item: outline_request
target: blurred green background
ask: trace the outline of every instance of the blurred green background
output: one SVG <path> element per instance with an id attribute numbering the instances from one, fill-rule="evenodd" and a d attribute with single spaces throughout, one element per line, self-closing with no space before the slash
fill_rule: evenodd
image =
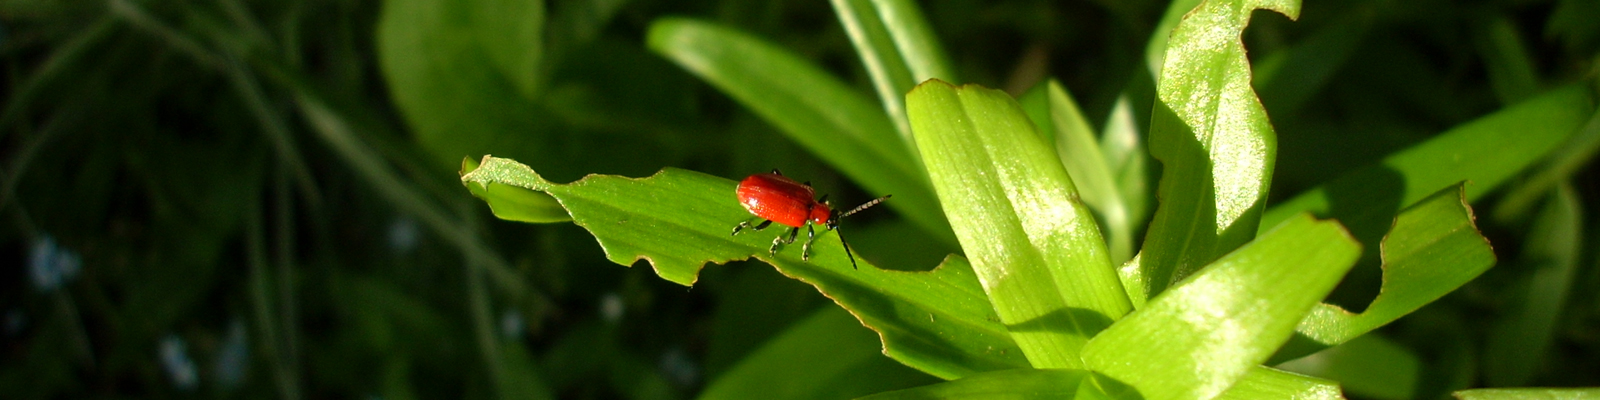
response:
<path id="1" fill-rule="evenodd" d="M 814 289 L 754 262 L 707 267 L 692 290 L 660 279 L 642 261 L 627 269 L 608 262 L 591 236 L 572 224 L 533 225 L 498 221 L 457 182 L 461 160 L 491 154 L 518 159 L 557 183 L 595 173 L 645 176 L 669 165 L 734 179 L 777 167 L 850 204 L 873 198 L 726 96 L 646 48 L 643 35 L 658 17 L 686 15 L 747 31 L 809 58 L 867 94 L 871 84 L 828 2 L 819 1 L 433 0 L 337 1 L 2 0 L 0 6 L 4 99 L 0 119 L 0 243 L 0 398 L 73 397 L 690 399 L 763 345 L 801 321 L 853 324 Z M 1280 136 L 1272 199 L 1282 199 L 1492 111 L 1565 83 L 1593 84 L 1600 61 L 1600 0 L 1306 1 L 1299 21 L 1260 11 L 1245 34 L 1263 101 Z M 1518 184 L 1474 206 L 1502 262 L 1471 285 L 1381 332 L 1420 362 L 1421 385 L 1441 390 L 1474 386 L 1600 386 L 1600 275 L 1596 221 L 1600 183 L 1592 133 L 1522 179 L 1570 182 L 1569 208 L 1542 211 L 1561 228 L 1536 229 L 1535 211 L 1500 205 L 1517 196 Z M 921 4 L 961 77 L 1017 94 L 1050 77 L 1062 80 L 1095 125 L 1102 126 L 1119 95 L 1151 96 L 1143 50 L 1167 3 L 1133 0 L 983 2 L 954 0 Z M 885 212 L 852 220 L 851 241 L 865 259 L 896 269 L 930 269 L 949 249 L 918 248 L 917 229 Z M 1505 365 L 1488 349 L 1495 327 L 1528 315 L 1527 303 L 1551 315 L 1549 346 L 1528 365 Z M 872 361 L 826 380 L 834 398 L 935 382 L 865 348 Z M 1546 304 L 1516 298 L 1530 280 L 1571 291 Z M 1559 274 L 1536 274 L 1549 252 L 1567 257 Z M 1359 310 L 1363 295 L 1357 290 L 1337 300 Z M 1385 395 L 1346 386 L 1354 397 Z"/>

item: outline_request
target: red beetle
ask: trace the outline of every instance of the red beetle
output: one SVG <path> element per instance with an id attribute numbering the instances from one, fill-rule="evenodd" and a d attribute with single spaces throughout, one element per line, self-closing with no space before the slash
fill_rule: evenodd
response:
<path id="1" fill-rule="evenodd" d="M 803 245 L 802 260 L 809 260 L 809 252 L 815 237 L 814 225 L 822 225 L 827 230 L 837 230 L 840 219 L 878 204 L 892 196 L 888 195 L 867 202 L 847 212 L 840 213 L 833 209 L 826 199 L 826 195 L 819 199 L 812 199 L 815 194 L 809 183 L 799 183 L 782 175 L 780 171 L 775 169 L 770 173 L 750 175 L 738 184 L 737 195 L 740 203 L 751 213 L 763 221 L 753 226 L 750 220 L 743 221 L 733 229 L 732 234 L 737 235 L 744 228 L 760 231 L 774 222 L 791 227 L 787 235 L 781 235 L 774 240 L 768 253 L 775 255 L 780 246 L 794 242 L 801 226 L 807 227 L 808 239 Z M 841 234 L 841 242 L 855 269 L 856 262 Z"/>

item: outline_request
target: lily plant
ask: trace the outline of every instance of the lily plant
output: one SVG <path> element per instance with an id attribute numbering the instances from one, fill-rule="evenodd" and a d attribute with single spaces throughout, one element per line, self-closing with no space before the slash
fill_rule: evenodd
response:
<path id="1" fill-rule="evenodd" d="M 1155 96 L 1125 95 L 1097 132 L 1062 85 L 1050 79 L 1018 99 L 998 90 L 960 83 L 927 23 L 911 0 L 834 0 L 835 8 L 872 79 L 876 101 L 794 53 L 745 32 L 695 19 L 671 18 L 656 21 L 647 34 L 650 48 L 724 92 L 874 195 L 893 194 L 885 205 L 944 247 L 961 249 L 927 272 L 875 268 L 866 258 L 856 270 L 837 239 L 818 239 L 807 261 L 796 248 L 770 253 L 771 235 L 729 235 L 731 227 L 752 217 L 735 196 L 738 179 L 670 167 L 646 178 L 592 175 L 572 183 L 554 183 L 515 160 L 490 156 L 463 162 L 461 180 L 502 219 L 536 223 L 575 223 L 594 235 L 610 260 L 626 267 L 644 259 L 662 279 L 691 287 L 705 265 L 754 258 L 816 288 L 875 334 L 884 355 L 946 382 L 868 396 L 873 399 L 964 397 L 1200 399 L 1223 398 L 1342 398 L 1340 383 L 1270 367 L 1353 341 L 1456 290 L 1497 263 L 1489 242 L 1478 232 L 1470 204 L 1555 148 L 1593 114 L 1594 92 L 1576 85 L 1544 92 L 1288 199 L 1268 203 L 1277 152 L 1277 134 L 1252 85 L 1259 84 L 1240 38 L 1256 8 L 1297 18 L 1298 0 L 1179 0 L 1170 7 L 1146 53 Z M 707 387 L 701 398 L 746 398 L 770 394 L 774 358 L 753 357 Z M 1382 290 L 1362 312 L 1354 312 L 1323 302 L 1349 271 L 1364 261 L 1382 265 Z M 1160 163 L 1160 181 L 1151 191 L 1148 156 Z M 801 324 L 854 323 L 827 313 Z M 775 340 L 811 340 L 799 331 Z"/>

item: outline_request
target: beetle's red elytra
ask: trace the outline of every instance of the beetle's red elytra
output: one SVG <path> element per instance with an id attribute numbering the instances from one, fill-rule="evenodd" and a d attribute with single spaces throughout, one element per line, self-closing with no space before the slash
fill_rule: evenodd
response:
<path id="1" fill-rule="evenodd" d="M 756 218 L 740 222 L 731 233 L 737 236 L 745 227 L 757 231 L 764 229 L 774 222 L 790 227 L 789 232 L 774 239 L 768 253 L 775 256 L 781 246 L 793 243 L 801 227 L 807 228 L 808 236 L 802 247 L 802 260 L 809 260 L 810 249 L 815 239 L 814 225 L 822 225 L 824 229 L 838 231 L 838 220 L 878 204 L 892 196 L 888 195 L 864 203 L 847 212 L 840 213 L 833 209 L 824 196 L 814 200 L 815 191 L 808 183 L 800 183 L 782 175 L 780 171 L 775 169 L 771 172 L 751 175 L 741 181 L 737 189 L 738 201 Z M 840 232 L 840 239 L 853 268 L 858 268 L 848 245 Z M 762 219 L 761 223 L 752 225 L 753 219 Z"/>

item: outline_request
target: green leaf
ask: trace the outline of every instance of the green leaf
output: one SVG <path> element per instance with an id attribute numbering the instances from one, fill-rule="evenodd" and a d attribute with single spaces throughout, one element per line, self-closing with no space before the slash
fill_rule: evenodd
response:
<path id="1" fill-rule="evenodd" d="M 537 116 L 538 68 L 542 51 L 543 1 L 524 0 L 484 0 L 462 1 L 421 0 L 385 0 L 375 38 L 380 66 L 393 98 L 419 142 L 447 168 L 464 156 L 495 152 L 529 156 L 544 156 L 548 150 L 536 135 L 527 135 L 543 126 Z"/>
<path id="2" fill-rule="evenodd" d="M 479 185 L 465 184 L 471 193 L 487 203 L 496 217 L 504 220 L 531 223 L 549 223 L 570 221 L 571 218 L 556 200 L 548 195 L 520 187 L 497 184 Z M 479 167 L 477 162 L 468 158 L 463 160 L 461 172 L 463 174 Z"/>
<path id="3" fill-rule="evenodd" d="M 662 279 L 691 286 L 704 262 L 723 263 L 752 256 L 775 266 L 781 273 L 808 283 L 856 315 L 865 325 L 881 334 L 887 354 L 910 366 L 947 380 L 983 371 L 1022 367 L 1028 365 L 988 302 L 970 266 L 961 257 L 951 257 L 940 267 L 924 273 L 876 269 L 863 259 L 860 270 L 853 270 L 837 240 L 820 236 L 809 261 L 801 261 L 798 249 L 784 249 L 775 257 L 767 253 L 773 235 L 728 235 L 734 225 L 751 217 L 737 202 L 734 181 L 670 167 L 651 177 L 639 179 L 593 175 L 572 184 L 551 184 L 526 166 L 507 159 L 486 157 L 481 166 L 463 175 L 462 180 L 474 184 L 508 185 L 548 193 L 567 209 L 575 223 L 591 231 L 612 261 L 627 266 L 641 259 L 649 260 Z"/>
<path id="4" fill-rule="evenodd" d="M 1325 400 L 1344 399 L 1338 383 L 1331 381 L 1266 367 L 1258 366 L 1253 368 L 1235 384 L 1216 398 L 1221 400 L 1286 399 L 1309 400 L 1327 399 Z"/>
<path id="5" fill-rule="evenodd" d="M 1523 100 L 1537 93 L 1540 85 L 1533 60 L 1512 22 L 1504 16 L 1494 16 L 1481 23 L 1472 41 L 1483 59 L 1490 85 L 1502 104 L 1513 104 Z"/>
<path id="6" fill-rule="evenodd" d="M 1513 267 L 1520 267 L 1524 275 L 1514 283 L 1503 299 L 1501 316 L 1490 331 L 1486 343 L 1484 366 L 1486 382 L 1492 386 L 1517 386 L 1529 384 L 1551 351 L 1568 294 L 1575 283 L 1584 240 L 1582 202 L 1570 184 L 1562 184 L 1552 191 L 1548 202 L 1530 227 L 1519 262 Z"/>
<path id="7" fill-rule="evenodd" d="M 990 305 L 970 264 L 964 257 L 952 255 L 930 272 L 885 271 L 884 278 L 868 280 L 882 283 L 876 288 L 818 274 L 797 277 L 816 286 L 827 295 L 856 314 L 863 324 L 879 332 L 884 344 L 884 352 L 896 360 L 943 379 L 956 379 L 980 372 L 1026 367 L 1029 363 Z"/>
<path id="8" fill-rule="evenodd" d="M 1258 366 L 1292 335 L 1295 327 L 1318 301 L 1329 293 L 1360 254 L 1360 246 L 1334 221 L 1318 221 L 1305 214 L 1285 223 L 1199 271 L 1108 328 L 1083 348 L 1083 359 L 1091 369 L 1135 388 L 1146 400 L 1205 399 L 1217 396 Z"/>
<path id="9" fill-rule="evenodd" d="M 1600 388 L 1495 388 L 1493 389 L 1476 389 L 1459 391 L 1452 393 L 1457 399 L 1464 400 L 1567 400 L 1600 399 Z"/>
<path id="10" fill-rule="evenodd" d="M 1467 201 L 1475 201 L 1555 150 L 1578 130 L 1595 111 L 1594 93 L 1581 85 L 1569 85 L 1543 94 L 1452 129 L 1423 143 L 1387 157 L 1380 163 L 1351 172 L 1323 185 L 1300 194 L 1273 207 L 1262 218 L 1262 227 L 1269 227 L 1300 212 L 1309 211 L 1321 217 L 1338 219 L 1366 244 L 1376 243 L 1387 230 L 1396 210 L 1420 200 L 1443 187 L 1465 181 L 1469 182 L 1465 192 Z"/>
<path id="11" fill-rule="evenodd" d="M 521 0 L 477 0 L 470 3 L 471 25 L 477 43 L 483 47 L 486 54 L 501 74 L 510 80 L 524 97 L 536 98 L 541 91 L 541 63 L 544 52 L 545 7 L 543 1 Z"/>
<path id="12" fill-rule="evenodd" d="M 749 218 L 749 213 L 738 205 L 735 195 L 736 184 L 729 180 L 685 170 L 667 168 L 649 178 L 635 179 L 603 175 L 592 175 L 571 184 L 561 185 L 548 182 L 527 166 L 508 159 L 486 156 L 480 166 L 461 177 L 465 183 L 508 185 L 547 193 L 555 198 L 572 216 L 574 222 L 594 234 L 611 261 L 628 266 L 641 259 L 648 259 L 662 278 L 686 286 L 692 285 L 701 266 L 707 261 L 721 264 L 750 256 L 757 248 L 766 249 L 754 235 L 730 236 L 731 227 Z M 790 251 L 778 254 L 798 258 L 798 252 Z"/>
<path id="13" fill-rule="evenodd" d="M 1102 151 L 1113 169 L 1118 190 L 1125 201 L 1131 223 L 1136 227 L 1143 228 L 1148 225 L 1149 206 L 1155 202 L 1150 198 L 1147 166 L 1148 162 L 1141 132 L 1137 126 L 1129 95 L 1125 94 L 1119 97 L 1102 135 Z M 1142 273 L 1140 256 L 1135 253 L 1131 259 L 1112 259 L 1119 266 L 1117 270 L 1125 291 L 1134 307 L 1140 309 L 1148 299 L 1145 293 L 1147 284 Z"/>
<path id="14" fill-rule="evenodd" d="M 1089 373 L 1082 370 L 1052 369 L 1014 369 L 982 373 L 948 382 L 878 394 L 861 398 L 860 400 L 1001 398 L 1006 399 L 1071 399 L 1079 390 L 1079 385 Z"/>
<path id="15" fill-rule="evenodd" d="M 892 37 L 871 0 L 831 0 L 832 4 L 842 26 L 852 42 L 878 94 L 884 110 L 907 145 L 911 145 L 910 128 L 905 118 L 903 94 L 921 80 L 913 76 L 904 58 L 900 55 Z"/>
<path id="16" fill-rule="evenodd" d="M 913 84 L 929 79 L 955 78 L 954 72 L 940 42 L 915 2 L 910 0 L 873 0 L 873 4 L 888 33 L 892 38 L 898 51 L 909 69 L 914 80 Z"/>
<path id="17" fill-rule="evenodd" d="M 1508 224 L 1522 220 L 1526 213 L 1541 201 L 1548 197 L 1548 193 L 1561 183 L 1570 180 L 1583 167 L 1588 165 L 1600 151 L 1600 111 L 1592 115 L 1582 127 L 1542 161 L 1542 170 L 1514 186 L 1496 205 L 1493 216 L 1496 220 Z"/>
<path id="18" fill-rule="evenodd" d="M 1272 207 L 1263 217 L 1263 225 L 1276 223 L 1289 216 L 1308 211 L 1322 217 L 1338 219 L 1350 229 L 1351 233 L 1369 247 L 1396 234 L 1390 229 L 1402 226 L 1394 216 L 1400 207 L 1421 202 L 1427 195 L 1440 196 L 1439 187 L 1467 181 L 1454 205 L 1434 204 L 1427 208 L 1452 207 L 1458 221 L 1466 221 L 1463 226 L 1471 226 L 1471 212 L 1466 203 L 1481 197 L 1567 142 L 1594 113 L 1595 100 L 1591 91 L 1580 85 L 1567 85 L 1453 129 L 1428 141 L 1385 158 L 1381 163 L 1362 168 Z M 1333 306 L 1321 306 L 1300 330 L 1302 335 L 1284 349 L 1274 360 L 1286 361 L 1343 342 L 1395 320 L 1472 279 L 1494 263 L 1486 243 L 1466 245 L 1467 237 L 1449 239 L 1456 245 L 1474 247 L 1450 258 L 1416 256 L 1403 263 L 1389 255 L 1389 245 L 1380 246 L 1386 264 L 1385 282 L 1379 296 L 1359 318 Z M 1454 236 L 1447 230 L 1437 230 L 1451 223 L 1422 222 L 1402 224 L 1429 234 Z M 1414 273 L 1397 271 L 1415 271 L 1431 278 L 1449 278 L 1450 282 L 1406 278 Z M 1394 292 L 1396 300 L 1385 300 L 1383 293 Z M 1444 211 L 1418 211 L 1426 216 Z M 1447 202 L 1435 197 L 1431 202 Z"/>
<path id="19" fill-rule="evenodd" d="M 1152 33 L 1150 40 L 1146 45 L 1145 52 L 1146 67 L 1152 76 L 1161 76 L 1163 68 L 1168 51 L 1170 38 L 1173 31 L 1201 2 L 1201 0 L 1173 0 L 1164 11 L 1162 18 Z"/>
<path id="20" fill-rule="evenodd" d="M 878 93 L 885 112 L 894 123 L 907 149 L 914 145 L 904 109 L 904 94 L 919 82 L 934 78 L 948 80 L 954 79 L 943 51 L 917 6 L 911 0 L 833 0 L 832 4 L 841 23 L 852 42 Z"/>
<path id="21" fill-rule="evenodd" d="M 971 85 L 959 87 L 934 79 L 921 84 L 906 96 L 909 116 L 925 164 L 949 219 L 995 311 L 1035 368 L 1082 368 L 1077 352 L 1084 342 L 1130 309 L 1091 213 L 1078 199 L 1073 183 L 1049 145 L 1043 142 L 1018 104 L 1003 92 Z"/>
<path id="22" fill-rule="evenodd" d="M 1418 356 L 1410 349 L 1376 334 L 1366 334 L 1347 342 L 1309 356 L 1278 365 L 1282 369 L 1337 381 L 1353 394 L 1376 399 L 1408 399 L 1417 398 L 1417 385 L 1421 381 L 1422 363 Z"/>
<path id="23" fill-rule="evenodd" d="M 879 354 L 877 338 L 847 313 L 835 307 L 824 307 L 771 340 L 728 371 L 709 383 L 698 399 L 705 400 L 736 399 L 838 399 L 929 383 L 935 379 L 895 363 Z"/>
<path id="24" fill-rule="evenodd" d="M 1404 316 L 1452 291 L 1481 274 L 1496 262 L 1492 249 L 1476 228 L 1471 208 L 1466 203 L 1462 184 L 1441 190 L 1406 209 L 1395 218 L 1392 227 L 1380 246 L 1384 263 L 1384 281 L 1376 298 L 1361 314 L 1355 314 L 1333 305 L 1319 304 L 1298 328 L 1300 336 L 1273 358 L 1278 361 L 1293 359 L 1355 338 Z"/>
<path id="25" fill-rule="evenodd" d="M 1094 132 L 1070 95 L 1058 81 L 1051 79 L 1025 94 L 1020 101 L 1043 136 L 1047 145 L 1053 145 L 1056 153 L 1078 191 L 1080 199 L 1092 210 L 1105 228 L 1110 257 L 1114 264 L 1132 257 L 1135 227 L 1112 172 Z"/>
<path id="26" fill-rule="evenodd" d="M 909 148 L 899 138 L 893 125 L 883 112 L 860 94 L 801 57 L 765 41 L 733 29 L 691 19 L 665 18 L 652 23 L 648 36 L 648 47 L 715 86 L 776 127 L 782 132 L 874 193 L 894 194 L 896 199 L 886 204 L 941 239 L 953 239 L 930 185 Z"/>
<path id="27" fill-rule="evenodd" d="M 1149 216 L 1149 205 L 1155 202 L 1150 198 L 1147 160 L 1148 156 L 1142 133 L 1135 121 L 1136 117 L 1128 95 L 1121 95 L 1117 100 L 1101 134 L 1100 145 L 1103 156 L 1112 172 L 1115 185 L 1124 208 L 1129 229 L 1126 235 L 1134 236 L 1129 241 L 1138 241 L 1138 235 L 1147 224 Z M 1120 265 L 1128 261 L 1128 257 L 1117 257 L 1113 250 L 1113 263 Z M 1119 233 L 1112 232 L 1114 242 Z"/>
<path id="28" fill-rule="evenodd" d="M 1144 289 L 1130 293 L 1136 303 L 1157 294 L 1195 270 L 1254 237 L 1270 183 L 1276 156 L 1276 136 L 1262 107 L 1252 91 L 1250 67 L 1239 37 L 1255 8 L 1267 8 L 1294 17 L 1298 15 L 1299 2 L 1291 0 L 1259 1 L 1207 1 L 1185 16 L 1183 22 L 1173 31 L 1157 88 L 1158 99 L 1152 117 L 1150 133 L 1150 153 L 1162 162 L 1163 172 L 1158 195 L 1161 201 L 1147 232 L 1137 272 Z"/>

